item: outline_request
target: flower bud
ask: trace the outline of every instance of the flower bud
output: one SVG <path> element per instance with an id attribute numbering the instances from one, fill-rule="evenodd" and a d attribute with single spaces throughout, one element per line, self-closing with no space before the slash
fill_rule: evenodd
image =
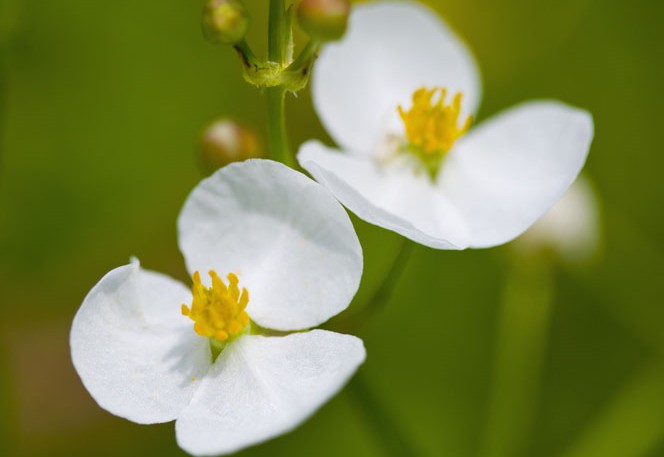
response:
<path id="1" fill-rule="evenodd" d="M 302 0 L 298 8 L 298 21 L 302 29 L 313 38 L 323 41 L 329 41 L 336 40 L 342 37 L 346 30 L 350 8 L 350 2 L 347 0 Z"/>
<path id="2" fill-rule="evenodd" d="M 242 161 L 246 159 L 260 157 L 260 143 L 256 134 L 252 129 L 233 120 L 226 118 L 220 118 L 211 123 L 205 130 L 202 135 L 200 145 L 202 161 L 205 167 L 211 171 L 215 170 L 236 161 Z"/>
<path id="3" fill-rule="evenodd" d="M 555 205 L 518 239 L 513 242 L 518 251 L 524 254 L 545 251 L 553 252 L 560 258 L 568 262 L 575 263 L 583 262 L 590 259 L 596 252 L 599 246 L 600 230 L 599 211 L 597 199 L 594 190 L 586 179 L 580 177 L 572 185 L 564 196 Z"/>
<path id="4" fill-rule="evenodd" d="M 204 7 L 202 21 L 202 30 L 205 37 L 210 43 L 217 44 L 232 45 L 238 43 L 245 37 L 249 24 L 249 15 L 244 3 L 240 0 L 209 0 Z"/>

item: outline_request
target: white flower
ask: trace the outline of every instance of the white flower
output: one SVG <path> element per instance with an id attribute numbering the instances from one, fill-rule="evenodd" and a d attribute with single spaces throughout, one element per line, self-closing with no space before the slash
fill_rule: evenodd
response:
<path id="1" fill-rule="evenodd" d="M 521 236 L 515 240 L 515 247 L 521 252 L 532 252 L 544 249 L 551 249 L 563 259 L 569 262 L 581 262 L 590 258 L 598 250 L 600 234 L 599 209 L 596 195 L 589 181 L 581 175 L 570 187 L 563 197 L 541 218 Z"/>
<path id="2" fill-rule="evenodd" d="M 328 191 L 305 176 L 273 161 L 254 160 L 227 166 L 199 184 L 186 201 L 178 221 L 179 243 L 188 270 L 194 277 L 193 291 L 167 276 L 140 268 L 137 261 L 109 272 L 89 293 L 74 319 L 70 339 L 73 363 L 83 382 L 99 405 L 112 413 L 138 423 L 147 424 L 174 421 L 178 445 L 195 456 L 228 453 L 290 431 L 317 410 L 345 384 L 365 358 L 363 343 L 356 337 L 320 330 L 270 336 L 255 335 L 254 325 L 280 331 L 297 331 L 317 326 L 346 308 L 358 288 L 362 270 L 362 251 L 348 215 Z M 208 288 L 199 281 L 210 274 L 213 286 Z M 215 272 L 228 274 L 227 286 Z"/>
<path id="3" fill-rule="evenodd" d="M 480 80 L 476 64 L 468 49 L 431 10 L 413 3 L 373 3 L 354 7 L 344 39 L 323 49 L 313 74 L 312 90 L 315 107 L 324 125 L 344 153 L 340 153 L 317 142 L 304 143 L 298 155 L 299 163 L 325 186 L 348 208 L 366 221 L 391 230 L 427 246 L 445 249 L 494 246 L 509 241 L 521 233 L 558 200 L 573 181 L 584 164 L 593 134 L 593 123 L 589 113 L 555 101 L 532 101 L 508 110 L 474 128 L 468 129 L 481 97 Z"/>

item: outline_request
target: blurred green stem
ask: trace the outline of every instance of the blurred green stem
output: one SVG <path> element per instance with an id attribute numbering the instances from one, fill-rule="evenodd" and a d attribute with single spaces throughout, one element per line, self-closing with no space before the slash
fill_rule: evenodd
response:
<path id="1" fill-rule="evenodd" d="M 360 321 L 365 321 L 372 316 L 381 310 L 389 301 L 407 264 L 411 254 L 414 243 L 408 239 L 402 237 L 400 240 L 400 245 L 392 263 L 392 264 L 380 284 L 359 314 Z"/>
<path id="2" fill-rule="evenodd" d="M 618 394 L 614 400 L 584 432 L 562 457 L 648 457 L 664 438 L 664 396 L 662 392 L 664 384 L 664 371 L 661 366 L 661 361 L 656 361 L 643 368 Z"/>
<path id="3" fill-rule="evenodd" d="M 389 413 L 374 392 L 368 385 L 361 371 L 353 378 L 346 391 L 351 395 L 354 404 L 362 414 L 388 455 L 399 457 L 417 456 L 418 454 L 397 423 L 393 421 Z M 400 238 L 400 245 L 392 263 L 383 280 L 363 307 L 358 311 L 346 317 L 342 314 L 339 318 L 334 319 L 322 327 L 345 333 L 353 333 L 368 322 L 371 317 L 381 310 L 390 299 L 410 256 L 414 243 L 406 238 Z"/>
<path id="4" fill-rule="evenodd" d="M 374 316 L 383 309 L 390 299 L 409 260 L 414 244 L 411 240 L 402 237 L 400 240 L 400 245 L 392 263 L 389 269 L 378 286 L 370 297 L 358 311 L 351 313 L 343 313 L 337 318 L 330 321 L 331 322 L 323 327 L 344 333 L 354 333 L 368 322 Z"/>
<path id="5" fill-rule="evenodd" d="M 542 366 L 549 330 L 554 280 L 550 258 L 515 257 L 509 266 L 504 294 L 501 304 L 496 340 L 493 368 L 493 381 L 489 399 L 486 429 L 480 455 L 484 457 L 512 457 L 525 454 L 538 395 Z"/>
<path id="6" fill-rule="evenodd" d="M 352 398 L 354 404 L 358 409 L 375 435 L 383 446 L 386 455 L 390 455 L 396 457 L 416 457 L 418 454 L 410 442 L 402 432 L 398 424 L 393 421 L 389 413 L 385 409 L 381 401 L 376 396 L 374 391 L 368 384 L 362 372 L 359 372 L 348 385 L 346 391 Z"/>
<path id="7" fill-rule="evenodd" d="M 8 90 L 9 54 L 9 39 L 3 40 L 2 41 L 0 36 L 0 180 L 1 180 L 3 169 L 4 126 L 7 107 Z"/>

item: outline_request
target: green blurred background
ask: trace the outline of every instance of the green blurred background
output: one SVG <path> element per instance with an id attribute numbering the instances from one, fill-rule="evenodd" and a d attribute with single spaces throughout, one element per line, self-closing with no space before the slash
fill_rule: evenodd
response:
<path id="1" fill-rule="evenodd" d="M 388 306 L 360 331 L 369 353 L 360 375 L 395 427 L 420 455 L 459 457 L 664 457 L 664 218 L 661 210 L 664 193 L 662 141 L 664 61 L 664 3 L 658 0 L 503 0 L 441 0 L 429 2 L 465 37 L 479 60 L 486 89 L 480 119 L 523 100 L 538 97 L 558 98 L 592 111 L 597 131 L 586 169 L 601 199 L 603 233 L 601 254 L 584 266 L 554 265 L 550 314 L 531 335 L 528 308 L 515 315 L 506 352 L 499 358 L 505 291 L 514 264 L 509 248 L 451 253 L 416 247 Z M 86 293 L 104 273 L 136 254 L 145 266 L 188 281 L 176 242 L 175 219 L 187 194 L 203 176 L 196 146 L 202 126 L 219 115 L 232 115 L 264 130 L 264 96 L 243 82 L 234 52 L 205 43 L 199 29 L 201 1 L 0 0 L 0 456 L 184 456 L 175 443 L 173 425 L 140 426 L 112 416 L 95 405 L 71 367 L 68 344 L 69 323 Z M 373 421 L 364 413 L 356 391 L 344 391 L 295 432 L 240 453 L 244 455 L 389 455 Z M 365 250 L 366 268 L 359 299 L 371 296 L 398 246 L 399 237 L 355 220 Z M 294 146 L 311 137 L 329 139 L 314 114 L 308 92 L 287 100 L 289 132 Z M 248 1 L 254 19 L 249 39 L 257 52 L 265 52 L 267 1 Z"/>

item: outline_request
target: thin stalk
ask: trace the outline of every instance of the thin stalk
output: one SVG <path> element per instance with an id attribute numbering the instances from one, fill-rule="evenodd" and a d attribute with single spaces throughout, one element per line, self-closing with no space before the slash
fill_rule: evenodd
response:
<path id="1" fill-rule="evenodd" d="M 304 67 L 309 65 L 310 61 L 318 51 L 320 47 L 320 42 L 316 40 L 311 39 L 293 62 L 287 67 L 286 71 L 297 71 Z"/>
<path id="2" fill-rule="evenodd" d="M 380 286 L 375 291 L 368 303 L 371 305 L 366 307 L 372 314 L 381 310 L 387 303 L 391 297 L 410 257 L 414 243 L 406 238 L 401 238 L 399 248 L 390 268 L 386 274 Z"/>
<path id="3" fill-rule="evenodd" d="M 294 168 L 295 163 L 290 150 L 287 137 L 285 118 L 285 96 L 286 92 L 282 86 L 266 88 L 268 108 L 268 140 L 272 158 Z M 287 28 L 287 20 L 284 0 L 270 0 L 268 29 L 268 60 L 283 65 L 286 58 L 287 36 L 290 36 L 290 32 Z"/>
<path id="4" fill-rule="evenodd" d="M 243 62 L 243 67 L 255 66 L 259 65 L 259 61 L 255 55 L 247 41 L 243 39 L 233 47 L 235 48 Z"/>
<path id="5" fill-rule="evenodd" d="M 289 148 L 285 120 L 285 95 L 286 91 L 281 87 L 272 87 L 266 89 L 268 108 L 268 140 L 272 158 L 291 167 L 295 167 L 295 163 Z"/>
<path id="6" fill-rule="evenodd" d="M 402 431 L 399 425 L 393 420 L 391 416 L 375 393 L 367 383 L 362 373 L 360 371 L 349 384 L 346 389 L 347 394 L 351 397 L 353 403 L 383 447 L 386 455 L 397 457 L 417 457 L 418 453 Z"/>
<path id="7" fill-rule="evenodd" d="M 590 425 L 580 435 L 576 441 L 562 456 L 567 457 L 646 457 L 651 455 L 664 439 L 664 396 L 661 391 L 664 384 L 664 371 L 659 360 L 647 364 L 624 387 Z"/>
<path id="8" fill-rule="evenodd" d="M 390 267 L 380 284 L 369 298 L 361 309 L 353 313 L 344 313 L 337 318 L 332 320 L 323 327 L 346 333 L 353 333 L 366 324 L 371 318 L 382 310 L 389 301 L 407 264 L 411 254 L 414 243 L 406 238 L 401 238 L 401 243 Z"/>
<path id="9" fill-rule="evenodd" d="M 278 63 L 283 64 L 285 57 L 285 41 L 284 37 L 286 33 L 285 26 L 285 4 L 284 0 L 270 0 L 268 29 L 268 60 Z"/>
<path id="10" fill-rule="evenodd" d="M 494 356 L 492 389 L 490 395 L 486 429 L 480 455 L 484 457 L 510 457 L 523 455 L 526 450 L 540 385 L 541 372 L 548 336 L 553 294 L 553 279 L 549 259 L 517 259 L 509 268 L 504 295 L 501 303 Z"/>

